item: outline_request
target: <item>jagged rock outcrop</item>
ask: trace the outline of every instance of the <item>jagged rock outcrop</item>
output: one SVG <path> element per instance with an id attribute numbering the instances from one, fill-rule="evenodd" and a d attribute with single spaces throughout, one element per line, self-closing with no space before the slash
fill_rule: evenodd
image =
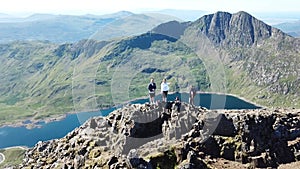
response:
<path id="1" fill-rule="evenodd" d="M 177 167 L 181 169 L 188 168 L 211 168 L 211 164 L 219 158 L 223 158 L 229 160 L 234 161 L 254 167 L 276 167 L 281 164 L 289 163 L 300 159 L 300 110 L 292 109 L 282 109 L 270 110 L 266 109 L 246 110 L 208 110 L 182 103 L 179 113 L 177 109 L 165 110 L 163 104 L 156 105 L 138 104 L 128 105 L 111 113 L 109 116 L 93 118 L 71 132 L 63 138 L 44 142 L 40 142 L 34 147 L 26 152 L 25 158 L 19 168 L 163 168 L 168 169 Z"/>
<path id="2" fill-rule="evenodd" d="M 258 41 L 264 40 L 272 36 L 283 36 L 283 32 L 266 24 L 247 13 L 243 11 L 233 14 L 225 12 L 218 12 L 214 14 L 206 15 L 202 17 L 193 23 L 193 25 L 197 25 L 200 31 L 204 32 L 211 41 L 217 46 L 221 45 L 229 47 L 240 47 L 238 46 L 249 47 L 260 42 Z"/>
<path id="3" fill-rule="evenodd" d="M 214 56 L 222 60 L 223 69 L 230 72 L 225 75 L 228 80 L 227 88 L 230 92 L 246 98 L 262 105 L 266 105 L 284 107 L 299 107 L 299 76 L 300 72 L 299 63 L 299 49 L 300 43 L 299 39 L 291 37 L 280 30 L 272 27 L 243 11 L 237 13 L 232 14 L 225 12 L 219 12 L 201 17 L 190 25 L 185 31 L 184 35 L 180 39 L 197 52 L 199 56 L 204 55 L 211 55 L 210 59 Z M 250 86 L 255 86 L 257 90 L 253 93 L 253 88 L 247 89 Z M 205 52 L 205 46 L 209 46 L 210 52 Z M 204 62 L 209 63 L 208 59 L 203 58 Z"/>

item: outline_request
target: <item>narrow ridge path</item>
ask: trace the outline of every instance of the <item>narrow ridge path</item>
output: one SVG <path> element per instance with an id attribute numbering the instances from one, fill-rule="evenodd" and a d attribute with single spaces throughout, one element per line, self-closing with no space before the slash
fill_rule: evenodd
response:
<path id="1" fill-rule="evenodd" d="M 0 165 L 3 161 L 4 163 L 5 158 L 4 154 L 0 153 Z"/>

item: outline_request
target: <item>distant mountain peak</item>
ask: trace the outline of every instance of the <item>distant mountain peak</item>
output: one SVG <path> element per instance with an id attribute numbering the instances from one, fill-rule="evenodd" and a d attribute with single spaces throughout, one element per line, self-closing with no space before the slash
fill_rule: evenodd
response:
<path id="1" fill-rule="evenodd" d="M 185 30 L 191 23 L 192 22 L 185 22 L 181 23 L 177 21 L 170 21 L 159 25 L 152 30 L 152 32 L 160 34 L 169 36 L 174 38 L 179 39 L 182 34 L 183 36 L 183 34 Z"/>
<path id="2" fill-rule="evenodd" d="M 220 11 L 213 14 L 203 16 L 192 24 L 197 26 L 199 30 L 205 34 L 213 43 L 217 45 L 222 44 L 220 45 L 239 46 L 251 46 L 257 43 L 259 41 L 271 37 L 273 33 L 278 34 L 278 33 L 283 34 L 282 32 L 276 29 L 257 19 L 251 15 L 246 12 L 242 11 L 233 14 L 226 12 L 220 12 Z"/>
<path id="3" fill-rule="evenodd" d="M 241 15 L 252 16 L 250 14 L 244 11 L 240 11 L 234 14 L 237 15 Z"/>
<path id="4" fill-rule="evenodd" d="M 3 13 L 0 13 L 0 18 L 9 18 L 13 16 Z"/>
<path id="5" fill-rule="evenodd" d="M 123 11 L 116 12 L 115 14 L 127 15 L 125 14 L 130 15 L 135 14 L 129 11 L 122 10 Z"/>
<path id="6" fill-rule="evenodd" d="M 40 20 L 51 19 L 57 17 L 57 15 L 51 14 L 36 13 L 34 14 L 33 14 L 27 17 L 26 19 L 29 20 Z"/>
<path id="7" fill-rule="evenodd" d="M 120 11 L 115 13 L 109 14 L 101 15 L 102 18 L 113 18 L 111 17 L 116 18 L 126 17 L 129 16 L 134 15 L 134 13 L 127 11 Z"/>

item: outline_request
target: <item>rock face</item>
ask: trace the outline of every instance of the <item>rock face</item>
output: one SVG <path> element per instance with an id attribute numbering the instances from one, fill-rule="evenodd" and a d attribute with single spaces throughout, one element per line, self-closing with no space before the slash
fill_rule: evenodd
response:
<path id="1" fill-rule="evenodd" d="M 232 47 L 242 46 L 244 47 L 251 46 L 262 40 L 266 39 L 272 36 L 276 36 L 280 35 L 283 36 L 283 32 L 277 29 L 272 27 L 257 19 L 245 12 L 242 11 L 238 13 L 232 14 L 225 12 L 218 12 L 214 14 L 208 15 L 202 17 L 193 24 L 199 25 L 199 29 L 207 35 L 207 37 L 213 41 L 215 45 L 226 45 Z"/>
<path id="2" fill-rule="evenodd" d="M 291 37 L 280 30 L 272 27 L 259 20 L 245 12 L 240 12 L 232 14 L 225 12 L 219 12 L 212 14 L 203 16 L 196 21 L 190 24 L 181 38 L 184 42 L 192 42 L 188 45 L 201 52 L 204 41 L 210 42 L 219 53 L 223 62 L 224 66 L 229 68 L 228 71 L 236 73 L 226 75 L 230 82 L 227 89 L 232 93 L 239 95 L 262 105 L 285 107 L 298 107 L 299 87 L 299 60 L 299 55 L 293 52 L 299 53 L 299 49 L 300 43 L 299 39 Z M 255 86 L 261 89 L 252 96 L 253 90 L 246 91 L 248 86 Z M 294 98 L 292 99 L 285 99 L 286 95 Z M 270 99 L 272 96 L 276 95 L 276 98 Z M 286 102 L 281 105 L 277 103 Z M 248 80 L 248 84 L 243 82 Z M 239 83 L 238 87 L 234 85 Z M 238 89 L 243 89 L 242 92 Z M 235 72 L 241 72 L 240 74 Z"/>
<path id="3" fill-rule="evenodd" d="M 181 169 L 190 168 L 211 168 L 211 164 L 219 158 L 235 161 L 253 167 L 277 167 L 278 165 L 296 161 L 300 159 L 300 110 L 292 109 L 283 109 L 269 110 L 265 109 L 247 110 L 208 110 L 182 103 L 179 113 L 174 107 L 170 110 L 165 110 L 163 104 L 155 105 L 139 104 L 127 105 L 120 109 L 116 110 L 106 117 L 99 117 L 91 119 L 81 126 L 73 131 L 63 138 L 39 143 L 31 149 L 27 151 L 22 164 L 15 168 L 150 168 L 157 168 L 168 169 L 177 167 Z"/>

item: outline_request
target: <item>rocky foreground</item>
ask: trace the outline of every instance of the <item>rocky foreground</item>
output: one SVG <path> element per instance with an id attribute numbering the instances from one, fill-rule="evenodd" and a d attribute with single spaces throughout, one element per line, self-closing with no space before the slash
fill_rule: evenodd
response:
<path id="1" fill-rule="evenodd" d="M 23 162 L 18 168 L 123 168 L 168 169 L 177 168 L 181 169 L 220 168 L 219 162 L 223 160 L 227 168 L 254 168 L 277 167 L 282 164 L 291 163 L 300 160 L 300 110 L 292 109 L 281 109 L 269 110 L 265 109 L 247 110 L 208 110 L 182 103 L 180 110 L 176 108 L 169 110 L 163 109 L 163 105 L 152 106 L 143 104 L 128 105 L 111 113 L 109 116 L 93 118 L 67 135 L 63 138 L 39 143 L 34 147 L 26 152 Z"/>

